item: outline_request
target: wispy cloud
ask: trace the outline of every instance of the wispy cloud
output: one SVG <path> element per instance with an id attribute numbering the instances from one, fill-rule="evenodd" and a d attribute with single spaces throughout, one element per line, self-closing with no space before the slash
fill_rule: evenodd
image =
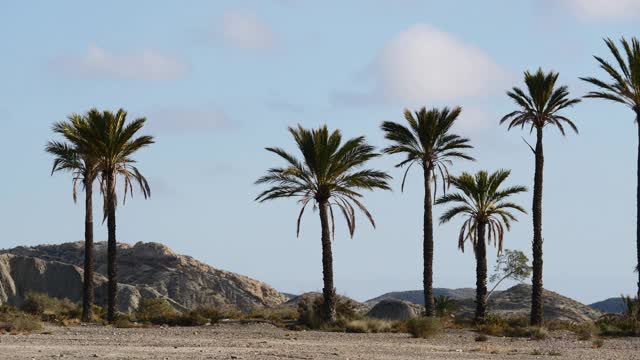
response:
<path id="1" fill-rule="evenodd" d="M 151 112 L 147 117 L 150 130 L 155 134 L 178 135 L 209 134 L 230 129 L 234 126 L 224 111 L 217 108 L 206 108 L 202 109 L 194 108 L 166 108 Z"/>
<path id="2" fill-rule="evenodd" d="M 501 88 L 508 75 L 506 71 L 494 61 L 482 49 L 467 43 L 451 34 L 439 30 L 429 25 L 418 24 L 399 34 L 388 43 L 384 47 L 373 62 L 365 71 L 365 76 L 373 80 L 373 88 L 369 93 L 359 94 L 339 93 L 334 95 L 334 101 L 340 104 L 362 105 L 378 102 L 400 103 L 405 106 L 430 104 L 434 102 L 455 101 L 465 98 L 485 96 Z"/>
<path id="3" fill-rule="evenodd" d="M 183 77 L 189 72 L 190 68 L 188 64 L 170 55 L 151 49 L 147 49 L 125 53 L 114 53 L 95 45 L 90 45 L 83 56 L 69 55 L 61 56 L 53 60 L 51 64 L 54 69 L 69 75 L 90 78 L 132 80 L 150 80 L 154 81 L 175 80 Z"/>
<path id="4" fill-rule="evenodd" d="M 273 49 L 276 45 L 276 36 L 270 26 L 265 23 L 253 12 L 242 10 L 229 10 L 223 15 L 220 33 L 223 39 L 228 45 L 245 50 L 266 51 Z"/>
<path id="5" fill-rule="evenodd" d="M 576 16 L 585 20 L 606 20 L 627 19 L 640 17 L 640 0 L 561 0 Z"/>

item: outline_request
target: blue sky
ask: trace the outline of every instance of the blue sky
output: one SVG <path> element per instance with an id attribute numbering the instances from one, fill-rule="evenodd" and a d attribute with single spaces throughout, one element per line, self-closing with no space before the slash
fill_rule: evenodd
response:
<path id="1" fill-rule="evenodd" d="M 403 108 L 463 105 L 458 132 L 471 138 L 477 163 L 457 163 L 452 171 L 506 168 L 513 169 L 511 183 L 532 186 L 533 157 L 521 137 L 532 140 L 528 133 L 497 126 L 500 117 L 514 108 L 503 92 L 521 83 L 522 71 L 539 67 L 560 71 L 560 79 L 577 98 L 590 89 L 578 76 L 601 75 L 591 55 L 609 56 L 601 38 L 636 35 L 640 4 L 635 0 L 350 1 L 275 0 L 271 1 L 191 1 L 187 2 L 111 1 L 107 3 L 3 1 L 0 13 L 0 126 L 3 161 L 0 219 L 1 247 L 75 241 L 83 238 L 83 207 L 72 203 L 69 175 L 48 176 L 52 160 L 42 149 L 51 136 L 50 124 L 92 107 L 128 110 L 131 117 L 145 116 L 158 142 L 137 157 L 154 190 L 150 201 L 139 196 L 118 209 L 118 239 L 123 242 L 156 241 L 222 269 L 238 272 L 264 281 L 283 291 L 296 293 L 322 289 L 318 213 L 306 214 L 299 240 L 295 236 L 296 203 L 287 201 L 258 204 L 252 200 L 260 190 L 252 182 L 268 168 L 282 163 L 262 148 L 275 145 L 295 151 L 285 127 L 297 124 L 340 128 L 347 137 L 364 135 L 379 148 L 386 144 L 378 128 L 383 119 L 401 121 Z M 637 138 L 632 112 L 620 106 L 592 99 L 567 112 L 582 133 L 564 138 L 552 130 L 545 135 L 546 157 L 543 227 L 545 243 L 544 287 L 587 302 L 634 291 L 636 158 Z M 333 250 L 337 291 L 364 301 L 387 291 L 421 288 L 422 179 L 420 172 L 411 173 L 404 194 L 399 191 L 401 171 L 392 167 L 398 158 L 383 157 L 370 165 L 394 174 L 394 192 L 368 194 L 366 202 L 379 223 L 375 231 L 361 218 L 353 241 L 341 222 Z M 439 287 L 473 287 L 474 263 L 471 251 L 461 254 L 456 248 L 457 222 L 436 227 L 435 285 Z M 530 252 L 531 220 L 524 216 L 505 240 L 506 247 Z M 106 227 L 96 226 L 96 240 L 106 240 Z M 530 209 L 529 193 L 516 199 Z"/>

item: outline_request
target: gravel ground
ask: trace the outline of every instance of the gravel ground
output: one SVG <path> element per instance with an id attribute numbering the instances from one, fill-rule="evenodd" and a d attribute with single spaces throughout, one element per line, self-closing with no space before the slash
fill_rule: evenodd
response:
<path id="1" fill-rule="evenodd" d="M 593 350 L 591 341 L 578 341 L 572 333 L 554 332 L 547 339 L 539 341 L 490 337 L 487 342 L 476 342 L 472 331 L 450 330 L 434 339 L 414 339 L 405 334 L 353 334 L 314 332 L 310 331 L 297 332 L 280 329 L 267 324 L 242 325 L 238 324 L 224 324 L 209 327 L 179 328 L 118 329 L 100 326 L 55 327 L 47 326 L 43 334 L 20 335 L 0 335 L 0 359 L 47 359 L 58 358 L 81 359 L 99 358 L 112 359 L 352 359 L 517 359 L 554 358 L 587 360 L 592 359 L 640 359 L 640 339 L 605 339 L 603 348 Z"/>

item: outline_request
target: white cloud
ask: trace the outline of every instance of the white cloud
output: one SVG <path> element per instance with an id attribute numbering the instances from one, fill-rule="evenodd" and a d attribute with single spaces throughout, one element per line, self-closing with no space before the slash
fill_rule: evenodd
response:
<path id="1" fill-rule="evenodd" d="M 227 115 L 223 110 L 217 109 L 170 108 L 154 111 L 148 116 L 148 123 L 151 131 L 157 134 L 179 135 L 190 134 L 208 134 L 223 130 L 229 129 L 233 126 Z"/>
<path id="2" fill-rule="evenodd" d="M 353 94 L 343 93 L 335 94 L 334 99 L 337 103 L 359 105 L 384 101 L 402 104 L 404 106 L 421 106 L 441 102 L 457 101 L 463 98 L 484 96 L 502 88 L 508 74 L 482 50 L 432 26 L 420 24 L 411 27 L 394 38 L 383 48 L 371 66 L 366 70 L 367 76 L 373 78 L 374 87 L 370 94 Z"/>
<path id="3" fill-rule="evenodd" d="M 174 80 L 185 76 L 189 70 L 189 66 L 175 58 L 152 49 L 147 49 L 125 54 L 112 53 L 99 46 L 90 45 L 85 56 L 65 56 L 55 59 L 53 63 L 54 68 L 68 74 L 83 77 L 132 80 Z"/>
<path id="4" fill-rule="evenodd" d="M 276 36 L 269 26 L 261 21 L 255 13 L 238 10 L 229 10 L 223 16 L 221 34 L 223 38 L 229 45 L 246 50 L 255 50 L 262 51 L 271 49 L 275 46 L 276 40 Z"/>
<path id="5" fill-rule="evenodd" d="M 406 102 L 445 101 L 467 97 L 484 95 L 495 89 L 495 85 L 506 78 L 505 73 L 484 51 L 457 38 L 452 35 L 427 25 L 416 25 L 401 33 L 386 45 L 378 57 L 375 64 L 379 91 L 387 98 Z"/>
<path id="6" fill-rule="evenodd" d="M 579 17 L 586 20 L 607 20 L 636 17 L 640 16 L 640 0 L 562 0 L 567 7 L 571 10 Z"/>

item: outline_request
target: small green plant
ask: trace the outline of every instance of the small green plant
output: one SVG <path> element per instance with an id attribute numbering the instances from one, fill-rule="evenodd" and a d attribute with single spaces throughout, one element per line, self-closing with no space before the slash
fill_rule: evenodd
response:
<path id="1" fill-rule="evenodd" d="M 441 333 L 443 329 L 440 319 L 436 318 L 426 317 L 420 318 L 415 318 L 407 320 L 406 323 L 407 330 L 413 337 L 418 338 L 430 338 L 435 336 Z"/>
<path id="2" fill-rule="evenodd" d="M 453 313 L 457 309 L 458 305 L 456 301 L 445 295 L 440 295 L 435 298 L 435 303 L 436 315 L 439 317 L 443 317 Z"/>
<path id="3" fill-rule="evenodd" d="M 624 316 L 631 320 L 640 320 L 640 309 L 639 298 L 635 297 L 620 295 L 624 305 Z"/>

